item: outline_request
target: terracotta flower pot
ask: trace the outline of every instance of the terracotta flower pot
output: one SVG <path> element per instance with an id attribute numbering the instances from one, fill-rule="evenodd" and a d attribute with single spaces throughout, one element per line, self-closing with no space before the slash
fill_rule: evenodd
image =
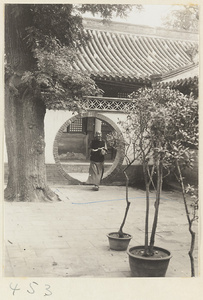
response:
<path id="1" fill-rule="evenodd" d="M 107 236 L 109 240 L 110 249 L 118 251 L 123 251 L 127 250 L 127 248 L 129 244 L 132 237 L 130 234 L 124 233 L 124 237 L 122 238 L 120 238 L 118 232 L 111 232 L 113 233 L 109 233 Z"/>
<path id="2" fill-rule="evenodd" d="M 132 277 L 165 277 L 169 262 L 171 258 L 171 253 L 167 250 L 158 247 L 154 247 L 155 254 L 153 256 L 147 257 L 141 256 L 144 252 L 144 246 L 138 246 L 134 247 L 131 247 L 127 252 L 129 256 L 129 261 L 131 272 Z"/>

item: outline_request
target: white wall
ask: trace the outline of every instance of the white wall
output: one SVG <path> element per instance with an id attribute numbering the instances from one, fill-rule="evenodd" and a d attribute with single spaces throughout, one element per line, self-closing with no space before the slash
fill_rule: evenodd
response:
<path id="1" fill-rule="evenodd" d="M 45 120 L 45 145 L 46 143 L 45 150 L 45 162 L 48 163 L 55 163 L 54 157 L 53 154 L 53 146 L 55 138 L 56 135 L 61 126 L 69 119 L 73 116 L 72 112 L 66 111 L 58 111 L 48 110 L 46 111 Z"/>
<path id="2" fill-rule="evenodd" d="M 49 110 L 46 112 L 45 121 L 45 141 L 46 145 L 45 150 L 45 162 L 49 164 L 50 163 L 55 163 L 54 157 L 53 154 L 53 146 L 55 138 L 57 133 L 60 128 L 66 121 L 74 116 L 72 112 L 64 111 L 57 111 Z M 124 114 L 112 113 L 102 113 L 98 112 L 99 115 L 103 114 L 102 115 L 107 117 L 111 119 L 117 126 L 118 118 L 122 119 L 126 118 Z"/>
<path id="3" fill-rule="evenodd" d="M 71 112 L 67 111 L 61 111 L 47 110 L 46 113 L 44 126 L 45 124 L 45 144 L 46 142 L 45 151 L 45 161 L 47 164 L 51 164 L 55 163 L 54 157 L 53 154 L 53 146 L 56 135 L 61 126 L 69 119 L 73 117 L 75 115 Z M 118 126 L 117 121 L 118 123 L 118 118 L 122 120 L 125 119 L 125 114 L 120 113 L 104 112 L 106 113 L 100 112 L 97 114 L 102 115 L 107 117 L 110 119 Z M 4 146 L 4 162 L 8 162 L 7 155 L 6 146 Z"/>

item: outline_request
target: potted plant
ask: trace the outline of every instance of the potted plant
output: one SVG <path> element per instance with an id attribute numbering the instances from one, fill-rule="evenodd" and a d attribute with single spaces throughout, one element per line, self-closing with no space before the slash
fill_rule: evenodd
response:
<path id="1" fill-rule="evenodd" d="M 129 244 L 132 237 L 133 236 L 128 233 L 124 233 L 123 230 L 127 217 L 131 202 L 129 201 L 128 192 L 129 178 L 127 172 L 128 167 L 132 164 L 132 163 L 128 157 L 128 152 L 130 148 L 130 143 L 125 140 L 120 136 L 118 132 L 114 131 L 110 133 L 106 135 L 106 137 L 108 145 L 114 148 L 115 149 L 117 149 L 121 147 L 125 149 L 124 153 L 124 157 L 128 165 L 124 168 L 123 172 L 125 176 L 126 180 L 126 196 L 125 194 L 126 206 L 124 216 L 122 222 L 118 231 L 109 233 L 107 235 L 109 242 L 110 249 L 118 251 L 123 251 L 127 250 Z"/>
<path id="2" fill-rule="evenodd" d="M 129 260 L 132 276 L 139 277 L 164 277 L 172 254 L 168 250 L 155 246 L 155 237 L 158 221 L 159 208 L 164 174 L 169 174 L 172 162 L 170 158 L 171 147 L 172 141 L 177 137 L 172 134 L 172 125 L 173 127 L 171 109 L 174 109 L 174 112 L 181 108 L 184 109 L 184 101 L 187 97 L 175 90 L 155 88 L 143 88 L 130 95 L 135 108 L 129 112 L 125 121 L 120 121 L 120 124 L 125 134 L 130 137 L 136 152 L 142 165 L 145 184 L 146 194 L 145 232 L 144 245 L 132 247 L 128 250 Z M 155 188 L 156 198 L 154 205 L 155 209 L 150 238 L 149 237 L 149 219 L 150 199 L 149 194 L 151 185 Z M 180 107 L 173 107 L 175 101 L 180 103 Z"/>
<path id="3" fill-rule="evenodd" d="M 107 235 L 109 241 L 109 245 L 111 250 L 122 251 L 128 250 L 127 249 L 129 244 L 131 239 L 132 239 L 132 235 L 123 232 L 123 229 L 127 216 L 130 205 L 130 203 L 128 199 L 127 191 L 126 192 L 126 207 L 124 217 L 118 232 L 112 232 L 108 234 Z M 127 187 L 125 188 L 127 189 Z M 126 184 L 127 186 L 127 183 Z"/>

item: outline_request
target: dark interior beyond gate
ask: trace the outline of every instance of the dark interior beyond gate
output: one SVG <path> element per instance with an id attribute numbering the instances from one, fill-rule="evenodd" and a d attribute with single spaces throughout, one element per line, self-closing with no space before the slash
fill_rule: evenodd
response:
<path id="1" fill-rule="evenodd" d="M 96 118 L 92 117 L 86 117 L 84 118 L 79 118 L 66 127 L 63 132 L 58 143 L 58 152 L 60 160 L 64 162 L 67 161 L 89 161 L 89 151 L 90 143 L 94 136 L 95 126 L 95 122 Z M 102 121 L 101 129 L 102 133 L 102 138 L 106 141 L 106 135 L 114 131 L 113 127 L 105 121 Z M 107 144 L 108 148 L 108 152 L 105 158 L 105 160 L 110 162 L 114 160 L 116 155 L 116 150 Z"/>

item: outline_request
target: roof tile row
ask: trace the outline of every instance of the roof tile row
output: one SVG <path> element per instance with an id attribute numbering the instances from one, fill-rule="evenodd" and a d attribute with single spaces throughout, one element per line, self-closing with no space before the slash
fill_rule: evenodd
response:
<path id="1" fill-rule="evenodd" d="M 197 44 L 195 41 L 188 41 L 169 39 L 161 37 L 146 36 L 135 34 L 127 34 L 90 29 L 86 29 L 90 39 L 84 47 L 79 50 L 77 61 L 75 63 L 75 68 L 82 71 L 87 71 L 97 77 L 113 77 L 137 79 L 142 78 L 148 79 L 152 74 L 162 74 L 191 64 L 191 57 L 186 53 Z"/>

